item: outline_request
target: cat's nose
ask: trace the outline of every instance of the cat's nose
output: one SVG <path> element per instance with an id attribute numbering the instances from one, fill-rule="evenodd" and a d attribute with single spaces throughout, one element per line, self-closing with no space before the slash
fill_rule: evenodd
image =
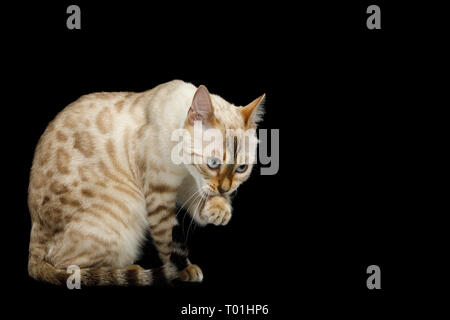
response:
<path id="1" fill-rule="evenodd" d="M 221 193 L 224 193 L 230 190 L 230 186 L 227 186 L 221 185 L 218 187 L 218 191 Z"/>

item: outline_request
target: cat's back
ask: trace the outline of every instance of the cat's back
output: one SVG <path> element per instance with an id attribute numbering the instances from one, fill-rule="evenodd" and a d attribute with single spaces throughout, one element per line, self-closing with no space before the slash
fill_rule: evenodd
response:
<path id="1" fill-rule="evenodd" d="M 132 103 L 136 93 L 130 92 L 103 92 L 84 95 L 64 108 L 48 125 L 38 142 L 34 156 L 33 167 L 49 165 L 53 159 L 52 154 L 65 154 L 71 150 L 74 149 L 86 158 L 90 158 L 94 155 L 96 142 L 102 137 L 111 137 L 118 126 L 123 121 L 121 114 L 126 106 Z M 63 173 L 69 170 L 59 170 Z M 69 154 L 72 158 L 77 155 Z M 70 158 L 68 154 L 66 158 Z"/>
<path id="2" fill-rule="evenodd" d="M 150 121 L 150 117 L 158 117 L 162 119 L 166 113 L 169 118 L 177 118 L 176 114 L 181 113 L 189 106 L 196 89 L 196 87 L 190 83 L 179 80 L 172 80 L 145 91 L 141 92 L 101 92 L 88 94 L 83 96 L 63 109 L 47 127 L 50 131 L 56 126 L 70 130 L 74 130 L 83 125 L 87 128 L 97 130 L 103 134 L 108 134 L 116 128 L 124 125 L 123 122 L 138 127 Z"/>
<path id="3" fill-rule="evenodd" d="M 104 134 L 110 133 L 114 127 L 114 119 L 120 119 L 127 114 L 126 109 L 135 102 L 140 93 L 130 92 L 99 92 L 89 94 L 82 96 L 78 99 L 64 108 L 49 125 L 46 131 L 53 131 L 56 127 L 61 130 L 71 131 L 84 128 L 94 132 L 96 130 Z"/>
<path id="4" fill-rule="evenodd" d="M 84 95 L 64 108 L 48 125 L 38 142 L 34 155 L 33 168 L 42 167 L 53 164 L 54 160 L 62 173 L 67 172 L 65 163 L 71 158 L 75 160 L 82 158 L 88 160 L 98 154 L 95 146 L 109 140 L 116 141 L 121 139 L 127 129 L 137 129 L 154 117 L 164 118 L 164 113 L 170 114 L 179 112 L 179 106 L 192 96 L 195 86 L 180 80 L 173 80 L 143 92 L 101 92 Z M 175 106 L 172 109 L 166 106 Z"/>
<path id="5" fill-rule="evenodd" d="M 35 151 L 30 177 L 29 192 L 29 204 L 31 213 L 36 212 L 41 204 L 46 202 L 45 190 L 50 188 L 53 194 L 64 194 L 71 187 L 75 188 L 77 184 L 81 184 L 84 172 L 101 162 L 107 151 L 112 149 L 116 152 L 116 141 L 125 127 L 132 126 L 131 122 L 138 120 L 126 114 L 125 109 L 130 107 L 139 96 L 139 93 L 127 92 L 103 92 L 84 95 L 63 109 L 49 124 L 40 138 Z"/>
<path id="6" fill-rule="evenodd" d="M 156 126 L 164 126 L 177 118 L 173 115 L 180 112 L 188 100 L 192 98 L 194 86 L 179 80 L 175 80 L 160 85 L 152 89 L 142 92 L 103 92 L 84 95 L 63 109 L 49 124 L 39 140 L 35 152 L 30 176 L 29 193 L 29 203 L 31 211 L 36 211 L 41 202 L 45 202 L 44 189 L 53 188 L 54 193 L 63 193 L 67 186 L 79 187 L 87 173 L 102 169 L 102 164 L 109 165 L 113 167 L 126 167 L 127 174 L 131 175 L 126 154 L 131 153 L 133 136 L 141 126 L 149 122 Z M 158 121 L 152 121 L 151 117 L 159 117 Z"/>

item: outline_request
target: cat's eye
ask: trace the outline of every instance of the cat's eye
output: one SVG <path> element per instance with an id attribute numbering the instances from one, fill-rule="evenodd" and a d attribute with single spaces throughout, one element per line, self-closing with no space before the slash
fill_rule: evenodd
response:
<path id="1" fill-rule="evenodd" d="M 207 159 L 207 164 L 209 168 L 213 169 L 217 169 L 220 165 L 220 161 L 219 159 L 214 157 L 211 157 Z"/>
<path id="2" fill-rule="evenodd" d="M 239 173 L 242 173 L 246 171 L 248 167 L 248 165 L 241 165 L 237 167 L 236 167 L 235 171 Z"/>

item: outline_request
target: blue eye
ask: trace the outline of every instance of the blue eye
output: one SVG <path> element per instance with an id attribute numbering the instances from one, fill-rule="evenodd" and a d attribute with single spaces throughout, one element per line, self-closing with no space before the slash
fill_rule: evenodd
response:
<path id="1" fill-rule="evenodd" d="M 248 167 L 248 165 L 241 165 L 237 167 L 236 167 L 235 171 L 239 173 L 242 173 L 246 171 Z"/>
<path id="2" fill-rule="evenodd" d="M 207 159 L 207 164 L 209 168 L 213 169 L 217 169 L 220 165 L 220 161 L 219 159 L 214 157 L 211 157 Z"/>

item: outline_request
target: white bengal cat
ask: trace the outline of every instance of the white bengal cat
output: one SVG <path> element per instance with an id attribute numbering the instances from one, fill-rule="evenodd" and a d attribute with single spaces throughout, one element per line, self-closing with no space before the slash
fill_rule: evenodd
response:
<path id="1" fill-rule="evenodd" d="M 202 270 L 188 260 L 186 247 L 172 235 L 177 228 L 176 205 L 184 207 L 198 224 L 226 225 L 230 219 L 232 210 L 229 195 L 250 175 L 252 163 L 229 163 L 224 161 L 231 149 L 227 147 L 220 156 L 214 150 L 199 163 L 175 164 L 172 160 L 172 151 L 176 143 L 171 137 L 174 130 L 183 129 L 192 133 L 198 121 L 206 128 L 214 128 L 224 132 L 229 129 L 253 130 L 261 118 L 263 95 L 244 107 L 238 107 L 209 92 L 203 85 L 198 88 L 191 84 L 175 80 L 141 93 L 124 92 L 96 93 L 83 96 L 60 112 L 48 126 L 40 139 L 35 152 L 30 178 L 28 202 L 32 220 L 28 268 L 30 277 L 55 284 L 64 284 L 68 276 L 65 269 L 72 264 L 81 267 L 81 284 L 86 285 L 147 285 L 178 279 L 185 281 L 202 281 Z M 138 258 L 148 229 L 163 263 L 161 268 L 145 269 L 133 264 Z M 233 139 L 234 159 L 249 159 L 256 154 L 256 148 L 243 148 L 245 136 L 240 132 Z"/>

